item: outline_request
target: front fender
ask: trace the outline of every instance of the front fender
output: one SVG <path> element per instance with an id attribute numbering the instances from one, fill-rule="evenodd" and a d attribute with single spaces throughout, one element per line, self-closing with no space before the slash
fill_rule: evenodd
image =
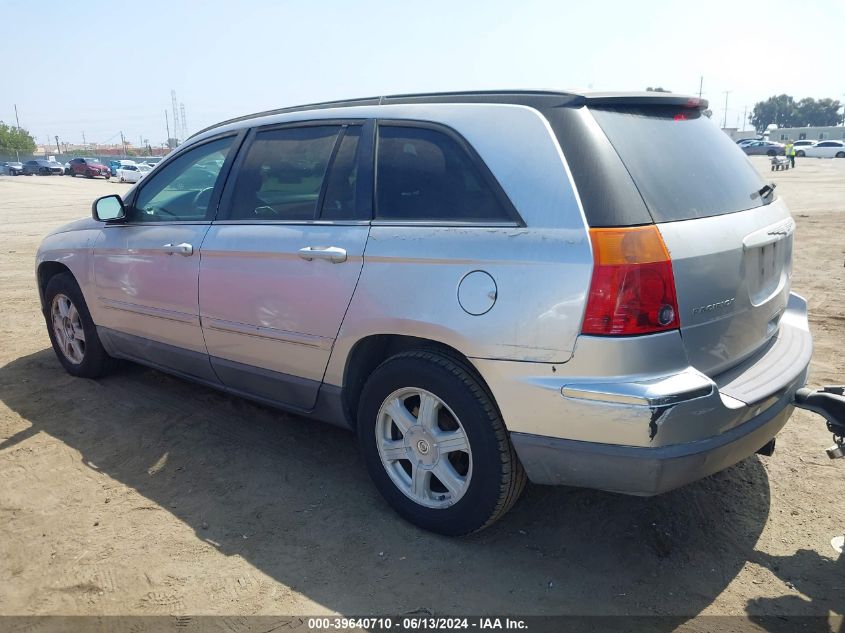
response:
<path id="1" fill-rule="evenodd" d="M 43 239 L 37 251 L 35 265 L 37 286 L 42 308 L 44 310 L 44 298 L 43 293 L 49 276 L 44 271 L 52 272 L 58 270 L 53 264 L 57 264 L 69 270 L 78 283 L 89 306 L 92 304 L 91 298 L 94 286 L 93 265 L 93 247 L 103 232 L 100 227 L 54 233 L 47 236 Z"/>

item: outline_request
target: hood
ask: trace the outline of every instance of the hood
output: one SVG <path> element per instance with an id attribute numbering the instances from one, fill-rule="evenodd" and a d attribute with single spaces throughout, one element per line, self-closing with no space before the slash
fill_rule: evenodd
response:
<path id="1" fill-rule="evenodd" d="M 48 236 L 67 232 L 83 230 L 97 229 L 102 227 L 103 223 L 93 219 L 92 217 L 85 217 L 87 218 L 82 218 L 63 225 L 55 229 L 46 235 Z"/>

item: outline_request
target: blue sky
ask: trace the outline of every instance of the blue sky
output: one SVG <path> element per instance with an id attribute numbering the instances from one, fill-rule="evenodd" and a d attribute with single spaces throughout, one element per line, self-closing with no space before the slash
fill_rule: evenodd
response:
<path id="1" fill-rule="evenodd" d="M 0 22 L 6 25 L 0 45 L 0 120 L 14 122 L 14 103 L 19 107 L 20 121 L 41 143 L 57 134 L 62 141 L 80 142 L 84 131 L 88 142 L 116 142 L 121 131 L 135 144 L 141 136 L 154 143 L 166 139 L 164 111 L 171 108 L 171 88 L 184 104 L 190 133 L 225 118 L 271 108 L 323 100 L 406 92 L 493 88 L 587 88 L 622 91 L 660 85 L 676 92 L 697 93 L 702 74 L 705 94 L 720 125 L 724 114 L 724 91 L 730 91 L 727 124 L 735 127 L 745 106 L 776 93 L 845 100 L 845 4 L 842 0 L 709 2 L 653 1 L 428 1 L 295 2 L 262 0 L 98 2 L 0 0 Z"/>

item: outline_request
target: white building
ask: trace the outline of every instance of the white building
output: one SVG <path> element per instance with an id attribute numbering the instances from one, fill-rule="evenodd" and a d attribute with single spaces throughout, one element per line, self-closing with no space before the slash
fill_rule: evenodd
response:
<path id="1" fill-rule="evenodd" d="M 781 128 L 773 129 L 768 132 L 768 136 L 769 140 L 780 142 L 788 140 L 845 140 L 845 126 L 826 126 L 824 127 L 813 127 Z"/>

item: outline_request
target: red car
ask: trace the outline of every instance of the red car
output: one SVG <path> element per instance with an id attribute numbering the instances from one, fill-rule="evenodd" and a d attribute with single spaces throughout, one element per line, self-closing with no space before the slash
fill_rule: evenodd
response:
<path id="1" fill-rule="evenodd" d="M 71 176 L 82 175 L 91 178 L 101 176 L 108 180 L 110 179 L 111 175 L 109 168 L 102 164 L 97 159 L 91 158 L 75 158 L 69 161 L 67 174 Z"/>

